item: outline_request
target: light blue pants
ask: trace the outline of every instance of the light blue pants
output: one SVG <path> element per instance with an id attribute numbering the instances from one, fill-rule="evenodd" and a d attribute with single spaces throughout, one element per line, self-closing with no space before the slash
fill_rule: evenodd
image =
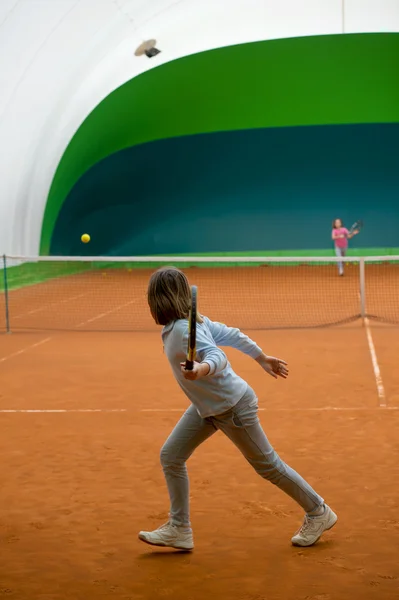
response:
<path id="1" fill-rule="evenodd" d="M 170 521 L 176 525 L 190 526 L 189 501 L 189 482 L 187 473 L 186 462 L 196 448 L 218 430 L 222 431 L 236 446 L 260 476 L 274 484 L 291 497 L 309 514 L 325 502 L 300 475 L 282 461 L 269 442 L 258 419 L 258 401 L 252 389 L 248 387 L 247 392 L 235 407 L 220 415 L 201 419 L 194 406 L 190 406 L 179 421 L 165 443 L 161 451 L 161 462 L 166 480 L 170 499 Z"/>
<path id="2" fill-rule="evenodd" d="M 335 252 L 337 257 L 345 257 L 346 255 L 346 248 L 335 247 Z M 342 275 L 344 271 L 344 265 L 341 261 L 337 263 L 338 267 L 339 274 Z"/>

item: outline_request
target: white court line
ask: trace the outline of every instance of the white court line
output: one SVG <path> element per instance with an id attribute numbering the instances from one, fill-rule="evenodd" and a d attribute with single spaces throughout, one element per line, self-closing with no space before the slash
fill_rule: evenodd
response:
<path id="1" fill-rule="evenodd" d="M 11 413 L 11 414 L 30 413 L 59 413 L 63 414 L 68 413 L 120 413 L 137 412 L 137 411 L 124 408 L 119 408 L 117 409 L 0 409 L 0 414 Z M 359 411 L 363 412 L 368 411 L 379 411 L 380 407 L 373 407 L 369 408 L 363 407 L 322 407 L 320 408 L 279 408 L 273 409 L 259 408 L 259 411 L 274 412 L 323 412 L 328 411 L 341 412 L 339 411 L 354 412 Z M 142 409 L 138 412 L 145 413 L 183 413 L 186 409 L 171 408 L 169 409 Z M 390 407 L 386 407 L 386 410 L 396 411 L 399 410 L 399 406 L 394 406 Z"/>
<path id="2" fill-rule="evenodd" d="M 51 340 L 53 338 L 49 337 L 48 337 L 38 342 L 28 346 L 18 351 L 6 356 L 2 358 L 0 358 L 0 363 L 4 362 L 11 358 L 15 357 L 22 354 L 47 342 Z"/>
<path id="3" fill-rule="evenodd" d="M 385 391 L 380 370 L 379 366 L 376 352 L 373 340 L 370 326 L 369 321 L 367 317 L 365 317 L 364 322 L 365 322 L 366 334 L 373 368 L 374 374 L 378 395 L 380 408 L 387 408 Z"/>
<path id="4" fill-rule="evenodd" d="M 300 407 L 298 408 L 259 408 L 258 411 L 275 412 L 320 412 L 333 411 L 337 412 L 344 411 L 370 411 L 379 410 L 379 407 L 322 407 L 306 408 Z M 163 409 L 162 408 L 156 409 L 157 408 L 151 409 L 141 409 L 140 412 L 151 413 L 172 413 L 178 412 L 183 413 L 186 409 L 175 408 Z M 391 407 L 385 407 L 389 410 L 399 410 L 399 406 L 393 406 Z"/>
<path id="5" fill-rule="evenodd" d="M 387 408 L 386 398 L 385 391 L 380 370 L 379 366 L 376 352 L 371 331 L 370 323 L 368 317 L 364 316 L 364 322 L 368 344 L 370 354 L 373 368 L 374 376 L 376 384 L 379 402 L 379 408 Z M 359 301 L 361 301 L 361 295 L 359 291 L 358 294 Z"/>
<path id="6" fill-rule="evenodd" d="M 82 327 L 84 325 L 93 322 L 111 314 L 137 301 L 137 299 L 133 299 L 108 311 L 104 313 L 102 313 L 90 319 L 84 321 L 77 325 L 76 328 Z"/>
<path id="7" fill-rule="evenodd" d="M 127 412 L 127 409 L 0 409 L 0 413 L 116 413 Z"/>
<path id="8" fill-rule="evenodd" d="M 42 307 L 17 315 L 11 315 L 11 320 L 17 319 L 46 310 L 50 307 L 54 306 L 75 300 L 79 298 L 81 298 L 89 294 L 89 292 L 79 294 L 59 301 L 44 305 Z"/>

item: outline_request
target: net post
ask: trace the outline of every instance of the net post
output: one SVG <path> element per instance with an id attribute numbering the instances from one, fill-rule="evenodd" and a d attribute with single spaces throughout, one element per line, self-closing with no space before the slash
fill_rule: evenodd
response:
<path id="1" fill-rule="evenodd" d="M 366 316 L 366 300 L 365 277 L 365 261 L 364 257 L 361 257 L 359 263 L 360 268 L 359 275 L 359 285 L 360 307 L 360 311 L 361 317 L 364 323 Z"/>
<path id="2" fill-rule="evenodd" d="M 6 329 L 6 333 L 11 333 L 10 327 L 9 310 L 9 298 L 8 289 L 7 266 L 7 259 L 5 253 L 3 256 L 3 273 L 4 283 L 5 305 L 5 309 Z"/>

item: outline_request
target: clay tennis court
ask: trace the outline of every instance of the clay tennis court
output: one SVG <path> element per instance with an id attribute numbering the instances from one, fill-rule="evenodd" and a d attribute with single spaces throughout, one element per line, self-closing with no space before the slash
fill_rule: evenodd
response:
<path id="1" fill-rule="evenodd" d="M 305 266 L 283 274 L 270 268 L 225 270 L 189 269 L 190 282 L 199 284 L 200 309 L 211 317 L 241 327 L 269 353 L 287 359 L 291 370 L 288 381 L 273 381 L 250 359 L 234 351 L 226 351 L 236 369 L 258 391 L 261 420 L 270 439 L 285 461 L 298 470 L 338 513 L 339 522 L 314 548 L 292 548 L 290 538 L 302 520 L 301 510 L 287 497 L 257 475 L 220 432 L 199 448 L 188 464 L 191 481 L 192 518 L 196 547 L 192 554 L 152 549 L 137 540 L 137 531 L 156 527 L 167 519 L 168 499 L 158 456 L 160 447 L 187 404 L 170 371 L 157 330 L 152 323 L 145 304 L 145 289 L 149 271 L 84 273 L 10 291 L 10 318 L 13 334 L 0 336 L 2 490 L 0 496 L 0 595 L 24 599 L 149 599 L 199 600 L 208 597 L 242 600 L 297 600 L 396 599 L 399 593 L 398 536 L 399 375 L 396 364 L 399 353 L 399 331 L 393 322 L 397 317 L 398 266 L 369 267 L 367 312 L 379 318 L 365 326 L 359 316 L 356 266 L 341 281 L 327 265 L 316 272 Z M 370 349 L 370 332 L 382 380 L 377 382 Z M 342 326 L 321 327 L 340 321 Z"/>

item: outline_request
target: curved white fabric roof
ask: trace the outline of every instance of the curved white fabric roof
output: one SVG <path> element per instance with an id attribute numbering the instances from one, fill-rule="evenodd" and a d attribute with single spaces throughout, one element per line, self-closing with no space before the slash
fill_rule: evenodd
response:
<path id="1" fill-rule="evenodd" d="M 0 0 L 0 253 L 33 255 L 38 253 L 43 212 L 54 172 L 69 141 L 89 112 L 116 87 L 147 69 L 182 56 L 217 47 L 264 39 L 338 33 L 399 31 L 399 0 L 237 0 Z M 154 58 L 134 57 L 134 50 L 144 39 L 155 38 L 162 52 Z"/>

